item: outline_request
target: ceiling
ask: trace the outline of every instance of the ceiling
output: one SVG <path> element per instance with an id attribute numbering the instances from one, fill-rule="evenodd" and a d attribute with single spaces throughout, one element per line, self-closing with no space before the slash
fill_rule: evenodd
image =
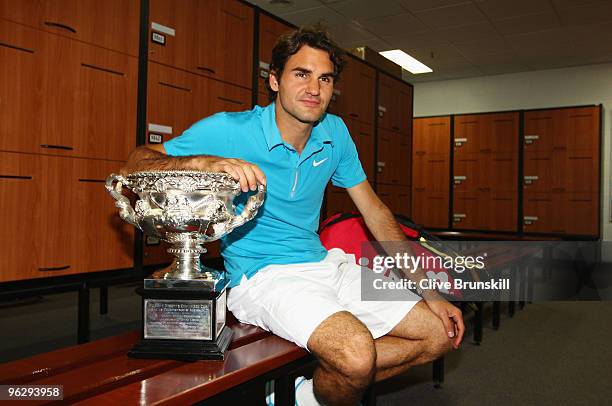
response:
<path id="1" fill-rule="evenodd" d="M 441 80 L 612 62 L 612 0 L 368 0 L 248 0 L 254 4 L 298 26 L 320 22 L 324 23 L 339 44 L 346 48 L 367 46 L 377 51 L 401 49 L 432 68 L 434 73 L 415 75 L 405 72 L 404 78 L 411 82 Z"/>

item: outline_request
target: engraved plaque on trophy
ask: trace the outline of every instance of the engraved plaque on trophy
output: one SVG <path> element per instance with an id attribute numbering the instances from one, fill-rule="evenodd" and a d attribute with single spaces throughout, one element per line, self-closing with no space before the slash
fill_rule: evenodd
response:
<path id="1" fill-rule="evenodd" d="M 106 180 L 106 188 L 115 199 L 121 218 L 137 227 L 147 235 L 171 243 L 172 247 L 168 251 L 176 257 L 170 267 L 155 273 L 144 281 L 143 287 L 137 290 L 143 299 L 143 335 L 141 340 L 127 355 L 137 358 L 165 358 L 181 360 L 222 359 L 231 341 L 232 331 L 225 324 L 227 286 L 229 282 L 221 272 L 202 266 L 199 256 L 206 252 L 203 243 L 216 240 L 255 217 L 265 197 L 265 186 L 260 185 L 257 193 L 250 197 L 240 214 L 236 216 L 233 199 L 241 193 L 240 184 L 224 173 L 184 171 L 149 171 L 133 173 L 125 177 L 113 174 Z M 124 186 L 139 196 L 133 209 L 122 192 Z"/>

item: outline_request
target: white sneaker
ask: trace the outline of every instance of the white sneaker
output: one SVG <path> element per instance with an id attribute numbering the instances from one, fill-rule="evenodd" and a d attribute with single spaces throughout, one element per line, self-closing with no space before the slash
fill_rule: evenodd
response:
<path id="1" fill-rule="evenodd" d="M 309 380 L 302 376 L 295 379 L 295 392 L 296 406 L 321 406 L 316 400 L 313 389 L 313 383 L 312 379 Z M 272 391 L 266 398 L 266 402 L 267 406 L 274 406 L 274 392 Z"/>

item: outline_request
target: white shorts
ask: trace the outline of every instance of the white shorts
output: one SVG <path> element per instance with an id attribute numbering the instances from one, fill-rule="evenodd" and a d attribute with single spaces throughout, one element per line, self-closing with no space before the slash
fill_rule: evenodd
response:
<path id="1" fill-rule="evenodd" d="M 345 253 L 339 249 L 332 249 L 321 262 L 266 266 L 249 279 L 243 276 L 240 285 L 231 289 L 228 296 L 228 308 L 240 322 L 256 325 L 306 349 L 309 337 L 320 323 L 333 314 L 342 311 L 349 311 L 367 326 L 375 339 L 385 335 L 394 328 L 421 299 L 418 295 L 406 289 L 403 301 L 361 301 L 361 266 L 356 264 L 354 255 Z"/>

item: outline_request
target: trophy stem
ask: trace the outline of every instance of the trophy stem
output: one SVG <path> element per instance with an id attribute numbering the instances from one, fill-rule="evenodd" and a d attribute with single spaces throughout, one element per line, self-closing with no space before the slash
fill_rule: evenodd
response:
<path id="1" fill-rule="evenodd" d="M 201 255 L 208 251 L 203 247 L 201 242 L 193 239 L 184 239 L 174 242 L 173 246 L 166 251 L 176 256 L 169 268 L 169 272 L 165 274 L 164 279 L 178 279 L 183 280 L 202 279 L 206 279 L 220 275 L 211 275 L 209 269 L 202 266 L 200 260 Z"/>

